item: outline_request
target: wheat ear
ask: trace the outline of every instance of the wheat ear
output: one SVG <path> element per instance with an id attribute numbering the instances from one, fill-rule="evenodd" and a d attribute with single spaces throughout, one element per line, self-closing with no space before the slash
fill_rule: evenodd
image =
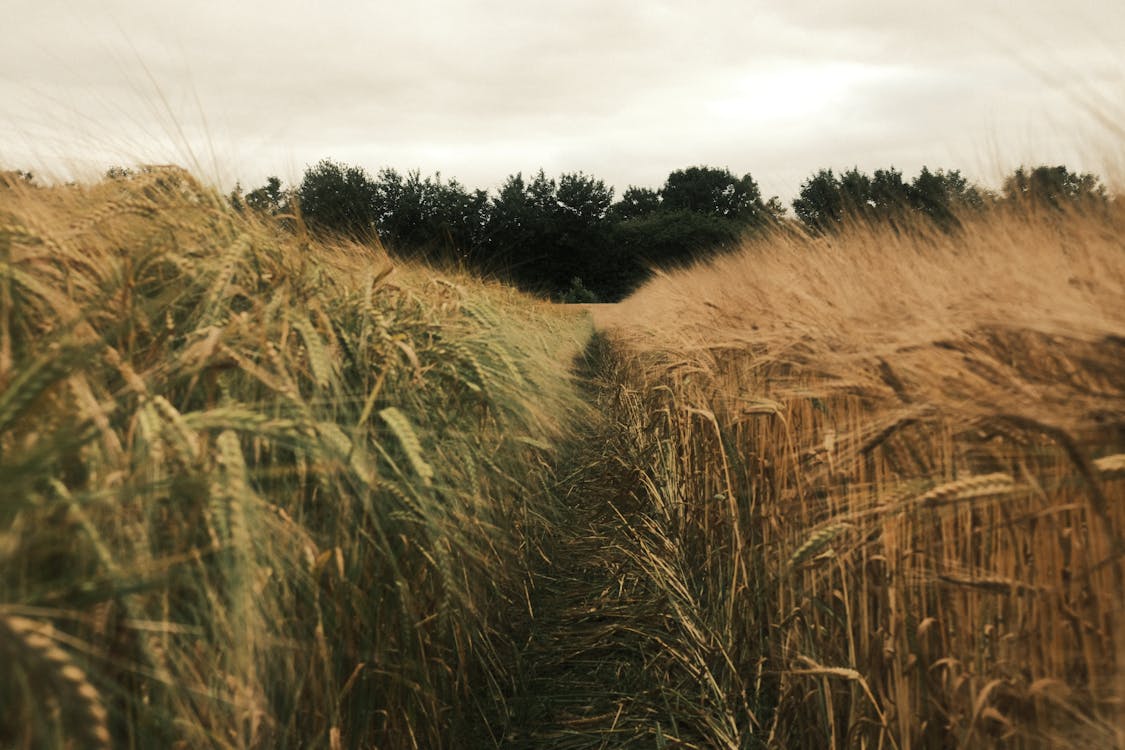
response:
<path id="1" fill-rule="evenodd" d="M 0 616 L 0 649 L 9 651 L 12 660 L 23 664 L 29 675 L 43 677 L 53 689 L 60 705 L 64 726 L 79 747 L 96 749 L 111 747 L 107 712 L 99 692 L 87 675 L 56 642 L 50 635 L 51 627 L 27 618 L 15 616 Z"/>

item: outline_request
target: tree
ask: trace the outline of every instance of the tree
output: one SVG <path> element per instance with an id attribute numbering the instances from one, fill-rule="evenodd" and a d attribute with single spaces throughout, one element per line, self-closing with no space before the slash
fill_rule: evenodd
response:
<path id="1" fill-rule="evenodd" d="M 685 210 L 746 223 L 761 223 L 765 217 L 765 210 L 757 184 L 748 173 L 739 179 L 728 170 L 701 166 L 694 166 L 670 173 L 660 193 L 662 208 L 670 211 Z"/>
<path id="2" fill-rule="evenodd" d="M 598 302 L 598 298 L 596 294 L 585 286 L 580 277 L 574 277 L 571 281 L 568 289 L 560 297 L 561 302 L 570 304 L 581 303 L 594 303 Z"/>
<path id="3" fill-rule="evenodd" d="M 472 258 L 476 249 L 485 243 L 485 229 L 487 225 L 490 208 L 490 204 L 487 192 L 479 189 L 470 192 L 456 181 L 452 181 L 441 187 L 436 197 L 437 204 L 438 232 L 451 248 L 455 249 L 461 257 Z"/>
<path id="4" fill-rule="evenodd" d="M 565 173 L 559 177 L 556 194 L 556 206 L 560 209 L 562 217 L 571 216 L 577 223 L 588 227 L 606 218 L 613 196 L 613 189 L 606 186 L 602 180 L 577 172 L 579 173 Z"/>
<path id="5" fill-rule="evenodd" d="M 306 171 L 296 193 L 302 215 L 312 228 L 363 237 L 370 234 L 376 229 L 378 217 L 374 182 L 362 167 L 345 165 L 326 159 Z"/>
<path id="6" fill-rule="evenodd" d="M 439 174 L 423 178 L 418 170 L 407 173 L 405 178 L 393 169 L 382 169 L 372 184 L 377 225 L 384 242 L 400 253 L 430 253 L 438 250 L 451 253 L 462 259 L 471 256 L 475 245 L 483 241 L 483 227 L 486 220 L 488 201 L 485 191 L 468 192 L 456 179 L 445 183 Z"/>
<path id="7" fill-rule="evenodd" d="M 763 204 L 758 186 L 749 174 L 738 178 L 728 170 L 702 166 L 694 166 L 671 172 L 659 191 L 630 186 L 607 213 L 612 229 L 611 252 L 603 253 L 597 268 L 604 298 L 616 298 L 626 293 L 646 276 L 650 266 L 684 263 L 736 245 L 744 233 L 784 220 L 785 208 L 776 196 Z"/>
<path id="8" fill-rule="evenodd" d="M 529 211 L 526 185 L 521 172 L 508 177 L 499 190 L 498 195 L 493 199 L 486 229 L 488 261 L 509 266 L 521 248 L 526 247 L 531 237 L 532 229 L 528 226 L 532 219 Z"/>
<path id="9" fill-rule="evenodd" d="M 252 209 L 269 215 L 276 216 L 290 211 L 288 193 L 282 189 L 281 180 L 275 176 L 269 176 L 265 185 L 249 192 L 244 197 L 245 204 Z"/>
<path id="10" fill-rule="evenodd" d="M 885 217 L 896 218 L 904 214 L 909 208 L 909 186 L 904 182 L 902 172 L 891 167 L 887 169 L 879 169 L 875 171 L 871 180 L 868 197 L 873 212 Z"/>
<path id="11" fill-rule="evenodd" d="M 910 186 L 909 196 L 912 207 L 929 218 L 942 228 L 949 229 L 959 225 L 958 212 L 980 201 L 979 197 L 957 170 L 946 172 L 940 169 L 933 172 L 924 166 Z"/>
<path id="12" fill-rule="evenodd" d="M 620 245 L 650 264 L 664 265 L 689 262 L 697 258 L 700 254 L 714 249 L 727 247 L 737 243 L 741 235 L 741 229 L 736 223 L 714 216 L 683 210 L 677 211 L 664 211 L 619 223 L 615 229 L 615 239 Z"/>
<path id="13" fill-rule="evenodd" d="M 870 223 L 889 223 L 894 226 L 920 213 L 943 229 L 951 230 L 959 226 L 957 215 L 968 209 L 981 208 L 984 204 L 983 194 L 957 171 L 929 170 L 925 166 L 910 184 L 906 183 L 901 172 L 893 168 L 877 170 L 871 177 L 854 167 L 838 177 L 829 169 L 820 171 L 803 183 L 798 198 L 792 202 L 797 216 L 811 232 L 837 231 L 849 220 Z"/>
<path id="14" fill-rule="evenodd" d="M 603 282 L 612 271 L 614 253 L 609 241 L 609 223 L 606 218 L 613 199 L 613 190 L 601 180 L 578 172 L 562 174 L 558 180 L 554 200 L 552 227 L 556 234 L 552 249 L 553 257 L 545 266 L 548 273 L 556 283 L 579 276 L 587 278 L 590 290 L 602 298 L 607 295 Z"/>
<path id="15" fill-rule="evenodd" d="M 641 217 L 655 212 L 661 209 L 661 200 L 659 191 L 647 188 L 630 186 L 622 193 L 621 200 L 611 206 L 611 218 L 616 221 L 623 221 Z"/>
<path id="16" fill-rule="evenodd" d="M 607 292 L 601 295 L 603 299 L 615 299 L 625 295 L 645 279 L 651 267 L 681 265 L 737 245 L 745 227 L 728 219 L 686 210 L 672 211 L 661 210 L 636 218 L 618 222 L 612 227 L 612 245 L 615 249 L 613 268 L 606 272 L 602 284 Z"/>
<path id="17" fill-rule="evenodd" d="M 844 209 L 844 201 L 839 181 L 831 169 L 822 169 L 802 183 L 798 196 L 792 203 L 797 218 L 812 232 L 825 232 L 838 228 L 843 221 Z"/>
<path id="18" fill-rule="evenodd" d="M 600 284 L 612 262 L 612 249 L 609 244 L 609 210 L 614 192 L 600 180 L 581 173 L 565 173 L 555 180 L 541 170 L 527 183 L 520 173 L 509 177 L 492 203 L 487 218 L 485 264 L 507 267 L 516 280 L 525 286 L 558 295 L 563 293 L 577 276 L 587 279 L 590 289 L 600 297 L 607 296 Z"/>
<path id="19" fill-rule="evenodd" d="M 872 214 L 871 209 L 875 207 L 872 198 L 872 183 L 871 178 L 857 167 L 853 168 L 841 174 L 839 181 L 839 187 L 842 196 L 844 210 L 853 216 L 863 218 Z"/>
<path id="20" fill-rule="evenodd" d="M 436 184 L 428 177 L 423 180 L 419 170 L 408 172 L 405 178 L 393 169 L 385 168 L 378 173 L 373 186 L 376 220 L 383 241 L 400 252 L 420 250 L 441 241 L 437 226 L 439 222 L 436 195 L 440 181 Z"/>
<path id="21" fill-rule="evenodd" d="M 776 223 L 784 221 L 787 217 L 787 209 L 779 197 L 775 195 L 770 197 L 764 204 L 765 213 L 771 222 Z"/>
<path id="22" fill-rule="evenodd" d="M 1090 173 L 1079 174 L 1068 170 L 1064 165 L 1054 166 L 1039 166 L 1029 170 L 1022 166 L 1005 180 L 1002 189 L 1005 198 L 1010 202 L 1032 203 L 1057 208 L 1067 205 L 1086 208 L 1105 204 L 1108 199 L 1106 190 L 1097 176 Z"/>

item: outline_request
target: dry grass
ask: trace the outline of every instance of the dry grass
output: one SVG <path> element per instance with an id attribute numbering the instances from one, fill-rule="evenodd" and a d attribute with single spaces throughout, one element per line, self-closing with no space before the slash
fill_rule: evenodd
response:
<path id="1" fill-rule="evenodd" d="M 11 668 L 0 690 L 0 743 L 6 746 L 259 747 L 438 747 L 490 745 L 485 718 L 505 714 L 513 634 L 506 614 L 525 596 L 529 531 L 543 515 L 545 459 L 581 405 L 566 368 L 588 333 L 588 323 L 497 286 L 390 265 L 378 251 L 350 244 L 324 245 L 233 212 L 215 195 L 179 170 L 159 169 L 131 179 L 41 190 L 20 184 L 0 188 L 0 653 Z"/>
<path id="2" fill-rule="evenodd" d="M 1033 210 L 970 219 L 960 234 L 861 228 L 831 239 L 778 234 L 704 266 L 658 277 L 611 313 L 610 336 L 622 373 L 615 411 L 630 439 L 655 532 L 675 554 L 659 554 L 647 567 L 669 596 L 694 603 L 699 645 L 740 743 L 790 747 L 1125 747 L 1123 605 L 1125 398 L 1125 218 L 1119 205 L 1097 216 Z M 660 572 L 669 559 L 688 574 Z"/>

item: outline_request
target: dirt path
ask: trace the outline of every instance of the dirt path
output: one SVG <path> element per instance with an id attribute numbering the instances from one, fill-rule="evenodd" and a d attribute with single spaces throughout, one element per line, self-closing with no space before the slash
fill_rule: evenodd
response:
<path id="1" fill-rule="evenodd" d="M 503 748 L 709 747 L 682 717 L 698 715 L 696 681 L 682 669 L 674 655 L 680 635 L 666 598 L 652 586 L 643 566 L 638 563 L 639 493 L 635 492 L 639 479 L 618 451 L 616 427 L 606 415 L 607 384 L 598 380 L 601 353 L 595 343 L 583 368 L 600 421 L 589 425 L 566 447 L 558 482 L 558 518 L 549 525 L 551 535 L 543 539 L 529 598 L 531 613 L 527 641 L 519 656 L 520 689 L 511 704 L 511 719 Z"/>

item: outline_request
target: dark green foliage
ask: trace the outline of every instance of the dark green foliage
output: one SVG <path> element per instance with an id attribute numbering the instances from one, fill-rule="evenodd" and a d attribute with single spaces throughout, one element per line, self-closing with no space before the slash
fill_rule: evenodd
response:
<path id="1" fill-rule="evenodd" d="M 665 265 L 691 261 L 700 253 L 712 249 L 730 246 L 737 242 L 742 232 L 742 226 L 734 221 L 710 215 L 684 210 L 658 212 L 639 218 L 621 222 L 615 227 L 614 242 L 630 254 L 652 264 Z"/>
<path id="2" fill-rule="evenodd" d="M 617 251 L 613 268 L 607 269 L 604 284 L 613 299 L 625 295 L 647 277 L 649 267 L 683 264 L 734 245 L 746 233 L 784 220 L 786 210 L 776 195 L 763 204 L 758 186 L 749 174 L 737 178 L 730 170 L 703 166 L 695 166 L 671 172 L 660 191 L 634 187 L 627 189 L 620 202 L 611 207 L 609 214 L 613 222 L 613 244 Z"/>
<path id="3" fill-rule="evenodd" d="M 795 213 L 808 230 L 817 233 L 837 231 L 849 222 L 887 222 L 896 225 L 922 214 L 942 229 L 950 230 L 960 225 L 956 216 L 966 210 L 983 208 L 985 200 L 980 190 L 970 184 L 958 171 L 930 170 L 925 166 L 910 184 L 905 181 L 901 172 L 895 169 L 877 170 L 872 177 L 854 167 L 838 176 L 830 169 L 821 170 L 802 184 L 799 195 L 793 202 Z"/>
<path id="4" fill-rule="evenodd" d="M 1010 202 L 1027 202 L 1059 208 L 1065 205 L 1087 208 L 1105 204 L 1108 199 L 1106 190 L 1097 177 L 1090 173 L 1077 173 L 1069 171 L 1064 165 L 1052 166 L 1039 166 L 1029 170 L 1022 166 L 1006 179 L 1002 189 L 1004 197 Z"/>
<path id="5" fill-rule="evenodd" d="M 871 178 L 854 167 L 840 175 L 839 184 L 843 199 L 843 206 L 846 211 L 862 215 L 867 214 L 872 207 L 871 202 Z"/>
<path id="6" fill-rule="evenodd" d="M 528 181 L 520 174 L 511 175 L 492 198 L 484 190 L 469 191 L 457 182 L 384 168 L 374 178 L 361 168 L 324 160 L 307 170 L 299 187 L 290 193 L 283 190 L 277 177 L 244 196 L 237 187 L 230 202 L 271 214 L 288 213 L 291 196 L 295 196 L 309 228 L 363 237 L 375 231 L 388 249 L 398 256 L 439 253 L 493 275 L 501 275 L 524 288 L 562 298 L 573 293 L 575 277 L 587 280 L 582 288 L 600 299 L 619 299 L 645 278 L 648 265 L 684 262 L 714 249 L 733 244 L 745 230 L 784 220 L 785 209 L 776 197 L 763 204 L 758 187 L 749 174 L 737 178 L 727 169 L 693 167 L 671 173 L 660 191 L 631 186 L 615 205 L 613 191 L 601 180 L 582 173 L 565 173 L 554 179 L 541 170 Z"/>
<path id="7" fill-rule="evenodd" d="M 354 236 L 367 236 L 375 232 L 378 215 L 376 199 L 376 186 L 368 173 L 361 167 L 346 165 L 326 159 L 306 171 L 302 181 L 296 192 L 303 217 L 311 228 Z"/>
<path id="8" fill-rule="evenodd" d="M 244 199 L 247 206 L 254 210 L 274 216 L 286 213 L 290 210 L 288 193 L 282 189 L 281 180 L 275 176 L 269 176 L 265 185 L 247 193 Z"/>
<path id="9" fill-rule="evenodd" d="M 470 192 L 457 181 L 443 181 L 440 174 L 424 178 L 419 171 L 411 171 L 404 176 L 392 169 L 383 169 L 373 178 L 362 168 L 344 165 L 325 160 L 307 171 L 296 193 L 306 222 L 313 228 L 361 236 L 375 232 L 391 250 L 400 255 L 445 253 L 459 259 L 467 256 L 484 241 L 484 231 L 490 207 L 487 194 L 480 190 Z M 252 193 L 245 198 L 251 204 Z"/>
<path id="10" fill-rule="evenodd" d="M 746 225 L 722 217 L 685 210 L 660 210 L 643 216 L 618 222 L 613 227 L 613 243 L 618 261 L 614 269 L 605 276 L 604 284 L 610 293 L 610 299 L 620 298 L 639 285 L 649 274 L 649 268 L 682 265 L 710 254 L 735 246 L 746 229 Z"/>
<path id="11" fill-rule="evenodd" d="M 770 197 L 765 203 L 764 206 L 767 221 L 774 223 L 784 221 L 787 217 L 787 209 L 779 197 L 775 195 Z"/>
<path id="12" fill-rule="evenodd" d="M 527 187 L 520 173 L 509 177 L 501 187 L 497 196 L 492 202 L 487 228 L 487 256 L 492 259 L 510 260 L 521 247 L 525 247 L 533 237 L 534 227 L 529 226 L 528 218 L 530 214 Z"/>
<path id="13" fill-rule="evenodd" d="M 656 212 L 661 208 L 661 199 L 659 191 L 641 187 L 629 186 L 623 193 L 620 201 L 609 208 L 613 220 L 622 221 L 637 218 Z"/>
<path id="14" fill-rule="evenodd" d="M 910 187 L 904 182 L 902 172 L 892 167 L 885 170 L 876 170 L 870 182 L 868 195 L 868 199 L 875 210 L 888 214 L 901 214 L 908 209 L 910 201 Z"/>
<path id="15" fill-rule="evenodd" d="M 486 230 L 487 240 L 482 254 L 487 266 L 506 267 L 514 280 L 527 287 L 550 293 L 561 293 L 577 275 L 596 280 L 602 278 L 608 266 L 612 265 L 608 213 L 614 192 L 601 181 L 581 173 L 565 173 L 557 181 L 549 178 L 541 170 L 528 184 L 520 174 L 510 176 L 492 203 Z M 595 282 L 592 289 L 601 296 L 606 290 Z"/>
<path id="16" fill-rule="evenodd" d="M 839 225 L 842 219 L 844 206 L 843 199 L 838 180 L 831 169 L 822 169 L 803 183 L 798 196 L 792 204 L 797 217 L 809 230 L 823 232 Z"/>
<path id="17" fill-rule="evenodd" d="M 606 187 L 602 181 L 580 173 L 564 173 L 559 179 L 557 193 L 557 204 L 563 215 L 573 217 L 578 223 L 587 224 L 605 219 L 613 197 L 613 189 Z"/>
<path id="18" fill-rule="evenodd" d="M 984 199 L 980 191 L 963 177 L 958 170 L 931 172 L 924 167 L 911 185 L 909 193 L 910 202 L 913 207 L 927 216 L 941 227 L 946 229 L 959 226 L 958 215 L 968 210 L 975 210 L 984 206 Z"/>
<path id="19" fill-rule="evenodd" d="M 443 182 L 440 174 L 423 178 L 418 170 L 407 173 L 405 178 L 393 169 L 383 169 L 378 174 L 374 184 L 378 231 L 383 242 L 400 254 L 424 252 L 428 253 L 443 252 L 461 259 L 483 240 L 483 228 L 487 220 L 488 198 L 484 190 L 470 192 L 455 180 Z"/>
<path id="20" fill-rule="evenodd" d="M 597 295 L 585 286 L 580 277 L 574 277 L 571 281 L 570 287 L 561 297 L 560 302 L 571 304 L 584 303 L 595 303 L 599 301 Z"/>
<path id="21" fill-rule="evenodd" d="M 363 169 L 326 160 L 308 169 L 298 189 L 286 192 L 276 177 L 244 196 L 236 189 L 231 203 L 275 215 L 289 213 L 294 195 L 310 228 L 362 236 L 375 232 L 395 256 L 440 257 L 508 280 L 522 288 L 563 299 L 572 293 L 574 278 L 582 278 L 589 292 L 604 300 L 620 299 L 645 279 L 651 266 L 683 264 L 737 244 L 743 236 L 789 224 L 785 207 L 776 196 L 763 201 L 759 187 L 749 173 L 739 177 L 726 168 L 695 166 L 671 172 L 659 190 L 630 185 L 615 204 L 613 191 L 603 181 L 579 172 L 549 177 L 542 169 L 526 180 L 521 172 L 510 176 L 493 196 L 483 190 L 470 191 L 457 181 L 383 169 L 373 178 Z M 963 215 L 997 204 L 998 197 L 970 183 L 959 171 L 924 168 L 910 181 L 894 166 L 868 174 L 855 167 L 839 173 L 823 168 L 805 181 L 792 205 L 796 219 L 811 233 L 832 233 L 849 224 L 885 224 L 905 231 L 921 218 L 944 231 L 958 231 Z M 1004 182 L 1003 195 L 1008 203 L 1028 202 L 1056 207 L 1105 205 L 1109 197 L 1096 176 L 1045 166 L 1018 170 Z"/>
<path id="22" fill-rule="evenodd" d="M 765 212 L 758 186 L 748 173 L 739 179 L 727 169 L 694 166 L 689 168 L 672 172 L 668 177 L 661 192 L 662 208 L 672 211 L 684 210 L 746 223 L 757 223 L 763 220 Z"/>

